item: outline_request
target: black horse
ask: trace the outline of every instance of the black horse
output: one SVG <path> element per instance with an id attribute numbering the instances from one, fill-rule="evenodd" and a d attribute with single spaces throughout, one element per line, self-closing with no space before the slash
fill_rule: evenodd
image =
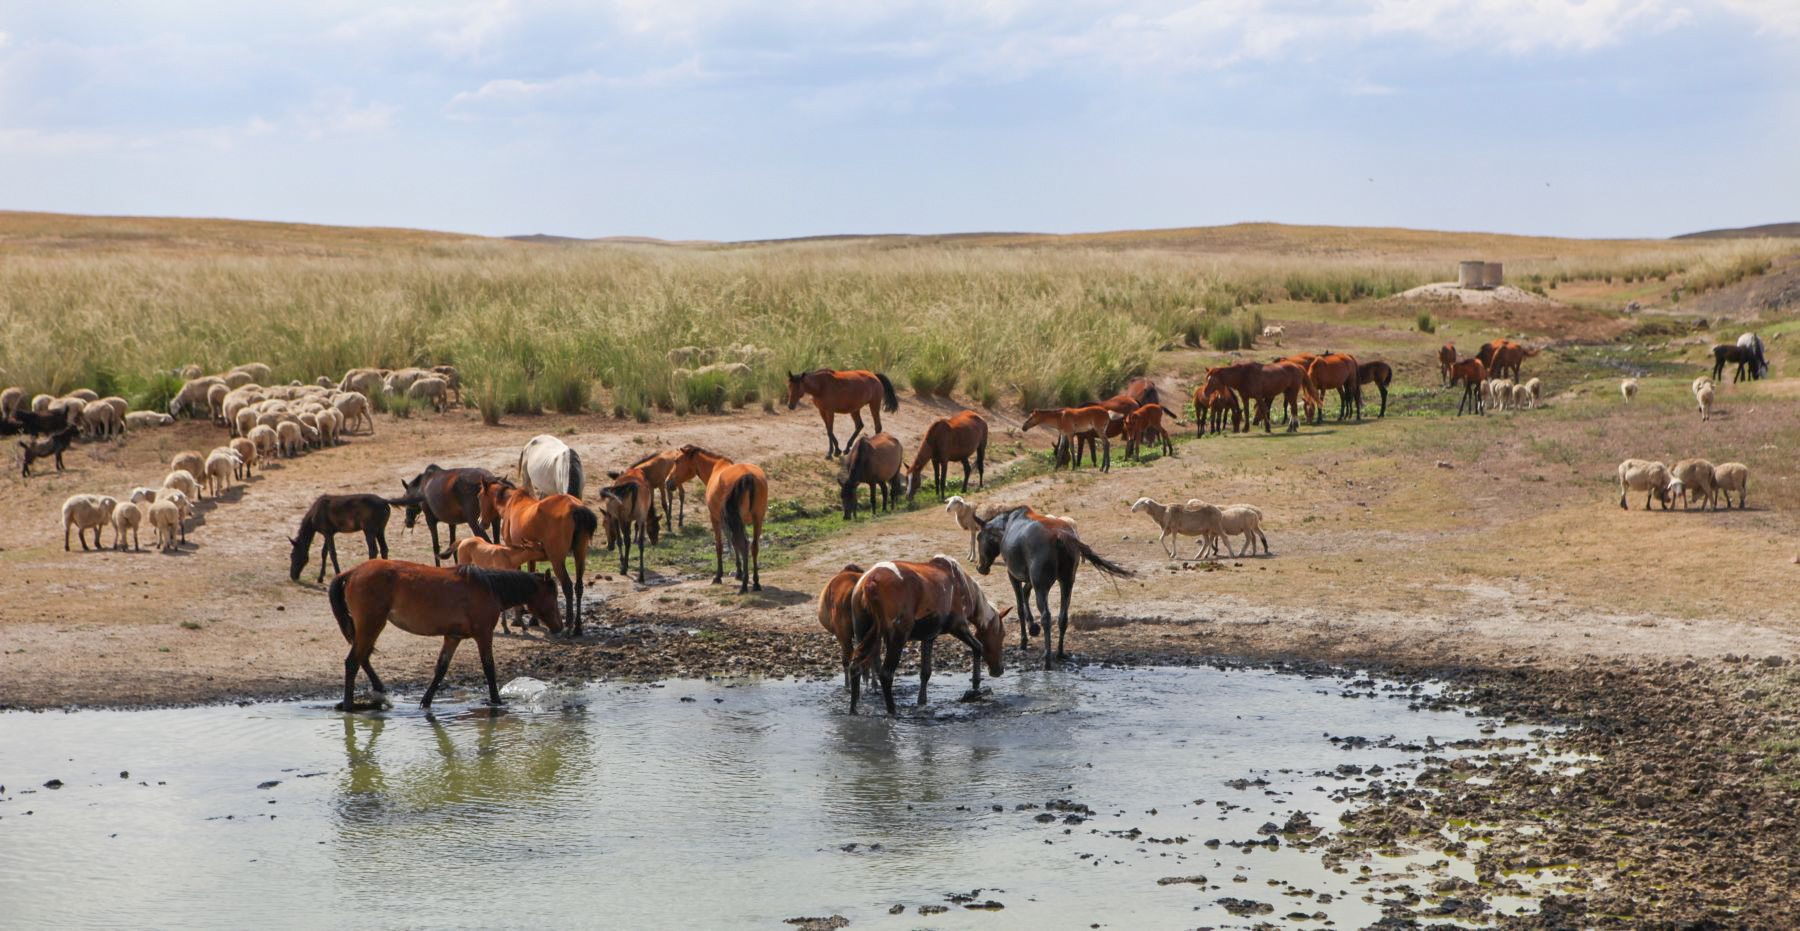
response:
<path id="1" fill-rule="evenodd" d="M 1106 574 L 1115 577 L 1132 577 L 1135 573 L 1102 557 L 1080 540 L 1068 525 L 1056 520 L 1040 520 L 1022 506 L 980 523 L 978 572 L 988 575 L 996 558 L 1003 557 L 1018 605 L 1022 648 L 1028 647 L 1027 630 L 1036 628 L 1030 609 L 1030 596 L 1035 593 L 1039 616 L 1045 625 L 1043 633 L 1045 668 L 1053 668 L 1055 660 L 1064 659 L 1070 595 L 1078 566 L 1084 559 Z M 1055 653 L 1051 651 L 1048 592 L 1053 583 L 1060 587 L 1060 610 Z"/>
<path id="2" fill-rule="evenodd" d="M 303 517 L 296 536 L 290 539 L 290 579 L 297 581 L 309 558 L 310 546 L 315 535 L 323 534 L 318 581 L 322 583 L 328 559 L 334 572 L 341 572 L 335 542 L 335 534 L 342 532 L 362 531 L 366 541 L 370 559 L 389 557 L 385 532 L 391 513 L 390 502 L 375 494 L 327 495 L 318 496 Z"/>
<path id="3" fill-rule="evenodd" d="M 1712 377 L 1715 382 L 1721 379 L 1724 367 L 1728 363 L 1735 363 L 1736 367 L 1732 381 L 1735 383 L 1743 379 L 1747 369 L 1751 380 L 1759 379 L 1768 371 L 1760 339 L 1756 339 L 1753 345 L 1747 346 L 1740 344 L 1719 344 L 1712 347 L 1715 361 Z"/>
<path id="4" fill-rule="evenodd" d="M 20 441 L 18 445 L 23 449 L 22 477 L 30 477 L 33 460 L 53 457 L 56 471 L 64 471 L 63 454 L 72 442 L 78 432 L 78 428 L 70 426 L 35 444 Z"/>
<path id="5" fill-rule="evenodd" d="M 403 481 L 404 496 L 388 503 L 405 506 L 404 526 L 409 529 L 415 525 L 419 516 L 424 515 L 430 533 L 434 563 L 453 558 L 457 524 L 466 522 L 476 536 L 488 542 L 495 542 L 483 528 L 479 497 L 483 482 L 499 482 L 500 478 L 487 470 L 479 468 L 444 469 L 432 463 L 411 480 Z M 449 547 L 444 551 L 439 551 L 437 525 L 441 521 L 448 525 Z"/>

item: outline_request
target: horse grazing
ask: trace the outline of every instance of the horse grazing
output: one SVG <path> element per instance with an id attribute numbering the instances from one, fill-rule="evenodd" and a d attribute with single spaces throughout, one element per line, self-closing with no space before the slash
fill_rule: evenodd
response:
<path id="1" fill-rule="evenodd" d="M 1225 415 L 1229 412 L 1233 432 L 1237 432 L 1241 426 L 1240 411 L 1238 401 L 1229 388 L 1221 384 L 1209 385 L 1204 383 L 1196 387 L 1194 394 L 1196 437 L 1204 437 L 1210 421 L 1212 433 L 1223 432 Z"/>
<path id="2" fill-rule="evenodd" d="M 881 509 L 892 510 L 900 498 L 902 483 L 903 450 L 898 440 L 890 434 L 883 432 L 857 439 L 843 459 L 837 478 L 844 519 L 851 520 L 855 515 L 859 485 L 869 485 L 871 513 L 876 513 Z M 877 489 L 881 498 L 881 508 L 876 503 Z"/>
<path id="3" fill-rule="evenodd" d="M 1059 586 L 1061 603 L 1058 635 L 1054 659 L 1064 659 L 1069 600 L 1077 568 L 1084 559 L 1111 577 L 1132 577 L 1135 573 L 1098 555 L 1065 525 L 1032 517 L 1027 507 L 1019 507 L 986 521 L 980 521 L 978 572 L 988 575 L 996 558 L 1004 558 L 1018 605 L 1022 648 L 1029 647 L 1027 629 L 1036 627 L 1030 611 L 1029 596 L 1035 591 L 1039 613 L 1044 623 L 1044 668 L 1054 668 L 1049 625 L 1048 591 L 1053 583 Z"/>
<path id="4" fill-rule="evenodd" d="M 1122 419 L 1120 415 L 1100 405 L 1071 408 L 1037 409 L 1030 412 L 1020 430 L 1027 431 L 1041 424 L 1050 426 L 1059 432 L 1060 443 L 1074 452 L 1071 468 L 1079 468 L 1083 440 L 1104 450 L 1105 456 L 1103 461 L 1093 445 L 1089 447 L 1095 463 L 1104 471 L 1110 471 L 1110 442 L 1107 438 L 1108 428 L 1115 419 Z"/>
<path id="5" fill-rule="evenodd" d="M 953 558 L 939 555 L 924 563 L 882 561 L 863 573 L 852 588 L 850 603 L 854 651 L 850 660 L 852 670 L 866 670 L 881 658 L 878 674 L 888 715 L 897 713 L 892 693 L 893 679 L 908 640 L 920 642 L 921 661 L 918 706 L 925 706 L 932 665 L 932 649 L 936 636 L 948 633 L 970 647 L 974 658 L 971 694 L 979 694 L 981 667 L 984 660 L 993 676 L 1001 675 L 1004 640 L 1003 613 L 997 613 L 980 588 Z M 852 715 L 857 709 L 862 675 L 849 675 Z"/>
<path id="6" fill-rule="evenodd" d="M 927 428 L 909 470 L 907 497 L 910 504 L 921 485 L 923 469 L 928 465 L 933 469 L 935 491 L 940 501 L 945 497 L 949 463 L 959 461 L 963 468 L 962 491 L 966 494 L 971 470 L 970 457 L 974 458 L 974 470 L 978 479 L 978 487 L 985 486 L 985 456 L 988 439 L 988 425 L 985 419 L 971 411 L 964 411 L 950 417 L 937 419 Z"/>
<path id="7" fill-rule="evenodd" d="M 591 539 L 598 528 L 598 517 L 571 494 L 555 494 L 539 498 L 502 480 L 491 480 L 482 482 L 479 497 L 480 512 L 484 520 L 497 528 L 497 542 L 513 547 L 534 546 L 541 547 L 562 592 L 573 635 L 581 634 L 585 579 L 585 565 Z M 575 570 L 572 580 L 565 563 L 572 556 Z"/>
<path id="8" fill-rule="evenodd" d="M 1173 424 L 1180 426 L 1181 422 L 1175 413 L 1159 403 L 1148 403 L 1139 406 L 1123 418 L 1122 429 L 1127 445 L 1126 455 L 1130 460 L 1139 458 L 1141 443 L 1159 441 L 1164 455 L 1173 455 L 1172 437 L 1162 424 L 1163 417 L 1167 416 Z"/>
<path id="9" fill-rule="evenodd" d="M 1733 384 L 1740 381 L 1748 371 L 1753 381 L 1759 377 L 1758 373 L 1767 367 L 1756 348 L 1747 348 L 1738 344 L 1717 344 L 1712 349 L 1714 364 L 1711 378 L 1716 382 L 1720 380 L 1725 367 L 1729 362 L 1736 365 L 1732 380 Z"/>
<path id="10" fill-rule="evenodd" d="M 1358 386 L 1373 384 L 1379 389 L 1381 403 L 1378 418 L 1384 418 L 1388 401 L 1389 387 L 1393 378 L 1392 366 L 1383 361 L 1372 361 L 1359 364 L 1357 374 Z M 1359 390 L 1358 405 L 1360 418 L 1360 392 Z"/>
<path id="11" fill-rule="evenodd" d="M 1458 408 L 1458 416 L 1462 415 L 1465 404 L 1471 404 L 1472 413 L 1479 415 L 1484 411 L 1482 384 L 1487 379 L 1487 372 L 1484 364 L 1480 359 L 1471 358 L 1453 363 L 1450 369 L 1449 386 L 1454 387 L 1460 380 L 1464 386 L 1464 392 Z"/>
<path id="12" fill-rule="evenodd" d="M 852 674 L 851 661 L 853 649 L 851 611 L 850 602 L 852 591 L 864 572 L 861 566 L 851 563 L 846 565 L 825 584 L 818 596 L 818 618 L 822 627 L 839 642 L 845 687 L 849 687 Z M 873 670 L 867 666 L 858 671 L 866 681 L 873 679 Z"/>
<path id="13" fill-rule="evenodd" d="M 1749 332 L 1740 335 L 1736 342 L 1739 347 L 1754 352 L 1756 360 L 1750 371 L 1752 379 L 1758 379 L 1767 376 L 1769 368 L 1765 354 L 1765 348 L 1763 342 L 1757 334 Z"/>
<path id="14" fill-rule="evenodd" d="M 413 528 L 421 512 L 426 518 L 435 566 L 441 560 L 451 558 L 450 548 L 456 543 L 456 524 L 467 523 L 472 533 L 484 540 L 494 542 L 482 526 L 480 495 L 483 483 L 500 479 L 486 469 L 476 468 L 444 469 L 432 463 L 411 480 L 403 481 L 403 496 L 390 502 L 405 505 L 404 528 Z M 448 525 L 449 545 L 443 551 L 439 551 L 437 525 L 440 520 Z"/>
<path id="15" fill-rule="evenodd" d="M 547 573 L 536 574 L 469 567 L 443 568 L 376 558 L 337 575 L 328 588 L 328 598 L 335 618 L 351 649 L 346 657 L 344 699 L 336 708 L 341 711 L 357 710 L 354 693 L 357 670 L 362 669 L 377 697 L 375 707 L 384 706 L 386 690 L 368 661 L 378 637 L 388 622 L 407 633 L 444 638 L 431 682 L 420 703 L 428 709 L 461 640 L 476 640 L 492 706 L 500 704 L 492 650 L 493 631 L 502 610 L 523 604 L 554 633 L 561 630 L 556 584 Z"/>
<path id="16" fill-rule="evenodd" d="M 864 427 L 860 411 L 864 405 L 869 408 L 875 432 L 882 432 L 880 410 L 897 411 L 898 401 L 894 388 L 885 374 L 859 370 L 845 371 L 820 369 L 806 374 L 789 373 L 787 405 L 790 410 L 796 409 L 803 396 L 810 395 L 826 427 L 829 441 L 828 458 L 835 457 L 858 437 Z M 835 434 L 835 416 L 839 413 L 849 413 L 855 426 L 844 448 L 840 446 Z"/>
<path id="17" fill-rule="evenodd" d="M 1203 389 L 1210 392 L 1215 386 L 1228 389 L 1244 403 L 1245 430 L 1251 429 L 1259 421 L 1264 424 L 1266 433 L 1272 432 L 1269 406 L 1276 397 L 1282 398 L 1284 413 L 1289 416 L 1288 432 L 1298 431 L 1298 401 L 1303 397 L 1309 405 L 1322 406 L 1322 399 L 1299 364 L 1285 361 L 1269 364 L 1244 361 L 1225 366 L 1207 369 Z M 1258 404 L 1255 418 L 1250 415 L 1249 404 L 1254 400 Z"/>
<path id="18" fill-rule="evenodd" d="M 335 541 L 335 534 L 359 531 L 364 535 L 370 559 L 388 558 L 388 550 L 385 532 L 391 513 L 390 501 L 373 494 L 355 494 L 337 495 L 328 494 L 317 497 L 302 517 L 296 536 L 290 538 L 290 579 L 297 582 L 309 559 L 310 547 L 315 535 L 323 534 L 318 581 L 322 583 L 328 559 L 334 572 L 341 572 Z"/>
<path id="19" fill-rule="evenodd" d="M 765 473 L 757 465 L 734 462 L 726 457 L 690 444 L 682 447 L 683 467 L 692 469 L 706 484 L 705 498 L 715 539 L 716 572 L 712 584 L 720 584 L 723 573 L 722 553 L 724 535 L 729 534 L 734 555 L 735 576 L 740 582 L 739 594 L 752 590 L 760 591 L 760 541 L 768 507 L 768 485 Z"/>
<path id="20" fill-rule="evenodd" d="M 1339 395 L 1340 403 L 1339 422 L 1348 419 L 1353 407 L 1357 421 L 1362 420 L 1362 402 L 1359 377 L 1359 362 L 1349 353 L 1327 352 L 1314 359 L 1307 367 L 1307 374 L 1313 385 L 1321 394 L 1329 390 L 1336 390 Z M 1317 410 L 1315 422 L 1323 421 L 1323 406 Z"/>
<path id="21" fill-rule="evenodd" d="M 77 427 L 69 426 L 37 443 L 28 443 L 20 440 L 18 444 L 23 452 L 21 470 L 22 477 L 30 477 L 32 464 L 35 459 L 53 458 L 56 471 L 64 471 L 63 455 L 79 432 Z"/>
<path id="22" fill-rule="evenodd" d="M 1438 350 L 1438 359 L 1440 366 L 1440 383 L 1445 386 L 1449 386 L 1451 368 L 1457 360 L 1455 346 L 1451 343 L 1447 343 Z"/>
<path id="23" fill-rule="evenodd" d="M 528 442 L 521 452 L 518 464 L 518 470 L 522 487 L 534 496 L 542 497 L 565 493 L 581 499 L 586 478 L 578 454 L 558 438 L 547 435 L 539 435 Z"/>

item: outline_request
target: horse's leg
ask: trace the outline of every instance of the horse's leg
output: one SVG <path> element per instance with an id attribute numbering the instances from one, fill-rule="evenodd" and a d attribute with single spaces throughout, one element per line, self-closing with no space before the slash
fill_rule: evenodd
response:
<path id="1" fill-rule="evenodd" d="M 864 427 L 864 423 L 859 409 L 854 409 L 849 412 L 854 425 L 854 429 L 849 437 L 840 448 L 840 452 L 847 454 L 848 449 L 854 444 Z"/>
<path id="2" fill-rule="evenodd" d="M 458 495 L 463 514 L 472 532 L 486 542 L 500 543 L 499 526 L 494 527 L 492 537 L 481 525 L 481 510 L 477 489 L 463 488 Z"/>
<path id="3" fill-rule="evenodd" d="M 1036 633 L 1036 624 L 1032 618 L 1029 607 L 1029 595 L 1026 583 L 1014 578 L 1009 575 L 1009 580 L 1013 587 L 1018 610 L 1022 650 L 1029 648 L 1028 630 L 1032 633 Z"/>
<path id="4" fill-rule="evenodd" d="M 1110 440 L 1102 434 L 1100 437 L 1100 441 L 1105 457 L 1101 468 L 1103 472 L 1110 472 Z"/>
<path id="5" fill-rule="evenodd" d="M 1057 660 L 1063 660 L 1067 658 L 1065 647 L 1066 643 L 1066 633 L 1068 625 L 1068 613 L 1072 587 L 1076 568 L 1072 565 L 1059 580 L 1061 601 L 1060 608 L 1058 639 L 1056 654 Z"/>
<path id="6" fill-rule="evenodd" d="M 880 413 L 880 399 L 870 402 L 868 406 L 871 416 L 874 429 L 871 435 L 882 432 L 882 427 Z"/>
<path id="7" fill-rule="evenodd" d="M 931 672 L 932 654 L 933 645 L 935 638 L 928 637 L 921 641 L 921 661 L 919 690 L 916 705 L 922 707 L 927 704 L 927 687 Z"/>
<path id="8" fill-rule="evenodd" d="M 565 564 L 567 553 L 559 558 L 553 554 L 551 558 L 551 569 L 560 587 L 565 606 L 565 616 L 569 618 L 572 625 L 575 617 L 575 591 L 573 582 L 570 578 Z"/>
<path id="9" fill-rule="evenodd" d="M 1037 584 L 1041 580 L 1034 578 L 1031 584 L 1035 596 L 1043 626 L 1043 634 L 1042 638 L 1045 670 L 1054 668 L 1054 644 L 1050 627 L 1052 614 L 1049 609 L 1048 593 L 1052 579 L 1042 579 L 1042 585 Z"/>
<path id="10" fill-rule="evenodd" d="M 824 424 L 828 435 L 828 459 L 836 457 L 839 451 L 839 444 L 835 435 L 835 414 L 828 410 L 824 404 L 816 400 L 817 409 Z"/>
<path id="11" fill-rule="evenodd" d="M 973 636 L 964 630 L 963 632 L 953 632 L 952 635 L 972 650 L 972 674 L 971 695 L 978 695 L 980 687 L 980 678 L 982 662 L 982 651 L 979 641 Z"/>
<path id="12" fill-rule="evenodd" d="M 638 584 L 645 584 L 645 563 L 646 533 L 647 520 L 636 520 L 638 535 L 637 541 L 638 561 Z"/>
<path id="13" fill-rule="evenodd" d="M 493 706 L 501 705 L 502 701 L 498 692 L 492 642 L 492 630 L 491 625 L 486 628 L 485 634 L 478 630 L 475 638 L 489 694 L 489 704 Z"/>
<path id="14" fill-rule="evenodd" d="M 880 678 L 885 706 L 889 715 L 894 716 L 897 712 L 893 696 L 893 680 L 905 646 L 904 638 L 897 643 L 891 635 L 886 638 L 884 656 L 880 674 Z"/>
<path id="15" fill-rule="evenodd" d="M 762 516 L 755 516 L 753 520 L 750 557 L 752 584 L 752 590 L 761 592 L 760 577 L 760 540 L 763 530 L 763 520 Z"/>
<path id="16" fill-rule="evenodd" d="M 446 635 L 437 661 L 433 678 L 422 698 L 421 708 L 429 708 L 434 696 L 446 674 L 447 670 L 460 639 L 453 635 Z"/>
<path id="17" fill-rule="evenodd" d="M 713 532 L 715 539 L 715 576 L 711 584 L 720 584 L 722 580 L 722 560 L 723 538 L 716 520 L 713 525 Z"/>
<path id="18" fill-rule="evenodd" d="M 441 565 L 438 544 L 437 522 L 434 516 L 433 517 L 428 510 L 425 515 L 428 529 L 430 536 L 431 548 L 435 566 Z"/>

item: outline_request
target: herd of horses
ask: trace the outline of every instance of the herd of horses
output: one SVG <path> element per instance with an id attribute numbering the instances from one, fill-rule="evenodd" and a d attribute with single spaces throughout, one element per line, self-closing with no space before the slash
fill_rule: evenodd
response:
<path id="1" fill-rule="evenodd" d="M 1538 354 L 1541 350 L 1528 348 L 1514 341 L 1502 338 L 1484 343 L 1473 357 L 1458 359 L 1454 343 L 1447 343 L 1437 351 L 1442 383 L 1451 387 L 1461 385 L 1464 390 L 1458 406 L 1458 416 L 1463 415 L 1466 406 L 1469 412 L 1479 415 L 1485 412 L 1485 396 L 1482 390 L 1483 383 L 1492 378 L 1519 378 L 1524 360 Z"/>
<path id="2" fill-rule="evenodd" d="M 1381 399 L 1377 417 L 1384 417 L 1394 370 L 1384 361 L 1359 362 L 1353 354 L 1328 350 L 1322 353 L 1298 353 L 1263 363 L 1247 360 L 1208 369 L 1193 395 L 1197 436 L 1204 436 L 1209 425 L 1214 433 L 1223 432 L 1225 418 L 1229 415 L 1232 432 L 1249 431 L 1258 423 L 1271 433 L 1273 407 L 1278 401 L 1289 432 L 1297 431 L 1302 418 L 1314 423 L 1323 422 L 1325 392 L 1337 391 L 1339 402 L 1337 420 L 1363 419 L 1363 385 L 1375 385 Z"/>

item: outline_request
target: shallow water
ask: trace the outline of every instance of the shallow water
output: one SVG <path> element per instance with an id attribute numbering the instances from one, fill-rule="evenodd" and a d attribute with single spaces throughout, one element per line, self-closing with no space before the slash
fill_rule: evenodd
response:
<path id="1" fill-rule="evenodd" d="M 994 683 L 994 700 L 960 705 L 958 676 L 938 675 L 930 708 L 892 720 L 869 712 L 850 717 L 839 685 L 785 681 L 607 686 L 553 695 L 549 710 L 442 704 L 433 716 L 417 712 L 415 695 L 393 712 L 344 716 L 314 702 L 151 711 L 0 715 L 0 924 L 11 926 L 433 926 L 783 927 L 787 917 L 845 915 L 856 927 L 1033 928 L 1240 926 L 1322 911 L 1340 927 L 1356 927 L 1380 916 L 1352 875 L 1330 872 L 1307 850 L 1229 847 L 1299 809 L 1328 831 L 1344 807 L 1326 794 L 1347 784 L 1319 774 L 1343 764 L 1382 765 L 1393 780 L 1420 754 L 1368 745 L 1346 750 L 1326 734 L 1410 743 L 1478 737 L 1485 722 L 1459 714 L 1409 710 L 1405 695 L 1344 698 L 1339 680 L 1200 668 L 1009 673 Z M 1094 817 L 1076 824 L 1037 820 L 1052 798 L 1088 804 Z M 1235 917 L 1217 903 L 1225 896 L 1270 903 L 1273 913 Z M 999 910 L 965 908 L 958 894 L 1004 906 Z M 1270 783 L 1233 790 L 1225 781 L 1248 777 Z M 1207 882 L 1158 885 L 1158 878 L 1198 876 Z M 945 913 L 920 915 L 918 905 L 950 906 Z"/>

